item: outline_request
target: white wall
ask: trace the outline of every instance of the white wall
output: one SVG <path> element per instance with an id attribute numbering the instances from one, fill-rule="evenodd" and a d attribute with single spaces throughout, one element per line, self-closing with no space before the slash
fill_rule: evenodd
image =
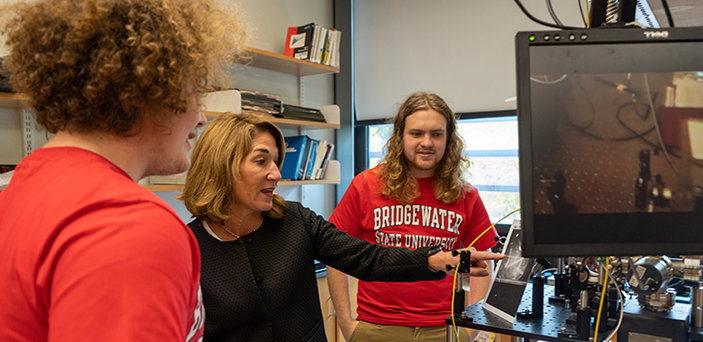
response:
<path id="1" fill-rule="evenodd" d="M 514 36 L 517 31 L 532 29 L 546 30 L 550 28 L 535 23 L 526 17 L 512 0 L 469 1 L 464 0 L 355 0 L 354 15 L 355 83 L 357 120 L 388 118 L 392 116 L 401 102 L 411 93 L 420 90 L 432 91 L 441 95 L 456 112 L 463 112 L 514 109 L 516 104 L 505 100 L 515 96 L 515 75 Z M 552 1 L 557 15 L 565 25 L 583 27 L 577 1 Z M 544 1 L 521 0 L 534 16 L 552 23 Z"/>

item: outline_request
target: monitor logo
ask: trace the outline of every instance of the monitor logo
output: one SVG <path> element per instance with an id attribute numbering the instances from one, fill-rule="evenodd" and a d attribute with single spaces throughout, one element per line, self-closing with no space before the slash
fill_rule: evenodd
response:
<path id="1" fill-rule="evenodd" d="M 669 32 L 667 31 L 644 31 L 644 34 L 645 38 L 650 39 L 664 38 L 668 38 L 669 34 Z"/>

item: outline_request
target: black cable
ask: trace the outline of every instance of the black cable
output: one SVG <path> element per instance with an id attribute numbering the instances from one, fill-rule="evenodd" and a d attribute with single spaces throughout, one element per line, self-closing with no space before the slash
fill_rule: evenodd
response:
<path id="1" fill-rule="evenodd" d="M 619 141 L 625 141 L 637 139 L 641 139 L 642 140 L 649 145 L 658 149 L 658 145 L 646 139 L 646 135 L 650 133 L 655 130 L 654 125 L 644 132 L 639 133 L 625 123 L 621 116 L 623 109 L 631 105 L 633 106 L 636 114 L 637 114 L 636 105 L 632 103 L 625 103 L 619 108 L 616 113 L 616 118 L 621 126 L 633 134 L 635 134 L 631 136 L 618 138 L 611 138 L 608 140 Z"/>
<path id="2" fill-rule="evenodd" d="M 578 27 L 565 26 L 562 26 L 546 22 L 539 19 L 535 17 L 527 11 L 527 10 L 523 5 L 520 0 L 514 0 L 515 2 L 527 17 L 535 22 L 548 27 L 563 29 L 582 29 Z"/>
<path id="3" fill-rule="evenodd" d="M 577 131 L 596 140 L 600 140 L 618 142 L 622 142 L 632 140 L 639 139 L 648 145 L 655 148 L 660 148 L 659 144 L 649 141 L 645 136 L 655 130 L 655 127 L 651 127 L 643 132 L 638 132 L 636 131 L 625 123 L 621 116 L 624 109 L 632 105 L 637 118 L 638 117 L 642 120 L 646 120 L 648 117 L 648 110 L 643 116 L 638 112 L 636 103 L 626 103 L 620 106 L 616 111 L 615 116 L 621 126 L 632 134 L 632 135 L 621 137 L 607 137 L 599 135 L 588 130 L 589 127 L 592 126 L 595 121 L 595 109 L 587 93 L 585 97 L 591 102 L 592 112 L 591 122 L 582 126 L 576 124 L 571 117 L 567 115 L 567 122 Z M 594 78 L 600 82 L 608 85 L 617 88 L 617 85 L 599 77 Z M 585 88 L 579 83 L 576 84 L 586 93 Z M 676 153 L 670 153 L 675 157 L 680 158 Z M 658 94 L 656 93 L 652 96 L 656 98 Z M 639 104 L 646 106 L 649 108 L 646 104 Z"/>
<path id="4" fill-rule="evenodd" d="M 588 25 L 586 21 L 586 18 L 584 14 L 584 10 L 582 5 L 581 0 L 576 0 L 579 6 L 580 11 L 581 15 L 581 18 L 583 22 L 585 28 L 586 27 L 587 29 Z"/>
<path id="5" fill-rule="evenodd" d="M 617 110 L 616 117 L 621 126 L 629 131 L 634 134 L 633 136 L 620 138 L 610 138 L 610 140 L 617 141 L 624 141 L 636 139 L 640 139 L 647 144 L 657 149 L 661 149 L 661 145 L 650 141 L 645 136 L 655 130 L 655 127 L 651 127 L 646 131 L 641 133 L 636 131 L 629 126 L 622 120 L 621 115 L 622 110 L 626 107 L 632 105 L 634 108 L 635 112 L 640 118 L 644 120 L 650 116 L 643 117 L 638 114 L 636 108 L 636 104 L 632 103 L 626 103 Z M 674 157 L 679 159 L 682 157 L 677 153 L 669 150 L 669 154 Z M 656 120 L 656 116 L 652 119 Z M 642 104 L 648 107 L 648 105 Z M 656 92 L 655 95 L 656 98 Z"/>
<path id="6" fill-rule="evenodd" d="M 550 15 L 551 17 L 557 25 L 563 26 L 563 24 L 558 18 L 553 8 L 551 0 L 546 0 L 546 4 Z"/>
<path id="7" fill-rule="evenodd" d="M 663 7 L 667 17 L 668 22 L 670 27 L 674 27 L 674 24 L 672 16 L 668 5 L 667 0 L 661 0 L 662 4 Z"/>

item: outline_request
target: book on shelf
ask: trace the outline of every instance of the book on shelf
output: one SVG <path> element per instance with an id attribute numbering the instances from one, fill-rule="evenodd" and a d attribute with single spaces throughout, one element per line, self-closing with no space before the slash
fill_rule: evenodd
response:
<path id="1" fill-rule="evenodd" d="M 335 29 L 331 27 L 328 31 L 326 39 L 323 47 L 322 48 L 322 55 L 320 64 L 329 65 L 329 58 L 331 53 L 332 41 L 334 40 L 335 34 Z"/>
<path id="2" fill-rule="evenodd" d="M 314 166 L 318 148 L 320 141 L 316 139 L 310 139 L 309 142 L 310 146 L 306 162 L 305 163 L 306 167 L 304 173 L 303 180 L 311 180 L 313 175 Z"/>
<path id="3" fill-rule="evenodd" d="M 326 171 L 329 165 L 330 160 L 335 147 L 335 145 L 330 143 L 326 143 L 326 148 L 320 167 L 316 170 L 317 174 L 314 179 L 324 179 Z"/>
<path id="4" fill-rule="evenodd" d="M 284 50 L 284 55 L 325 65 L 339 67 L 339 49 L 341 37 L 341 31 L 334 28 L 327 28 L 312 23 L 302 26 L 293 26 L 288 28 Z"/>
<path id="5" fill-rule="evenodd" d="M 280 170 L 282 179 L 293 180 L 298 180 L 299 171 L 304 165 L 303 163 L 306 156 L 305 152 L 308 144 L 308 137 L 304 135 L 300 135 L 296 136 L 289 136 L 284 138 L 286 147 L 285 148 L 285 158 Z"/>
<path id="6" fill-rule="evenodd" d="M 288 27 L 284 51 L 284 55 L 298 59 L 309 60 L 312 47 L 312 41 L 315 25 L 313 22 L 305 25 Z"/>
<path id="7" fill-rule="evenodd" d="M 316 63 L 320 63 L 319 48 L 320 44 L 321 36 L 324 32 L 324 28 L 323 27 L 319 25 L 315 25 L 314 30 L 311 48 L 311 55 L 309 60 L 312 62 Z"/>
<path id="8" fill-rule="evenodd" d="M 313 169 L 311 179 L 318 180 L 320 173 L 319 171 L 321 167 L 328 147 L 327 144 L 328 144 L 326 140 L 320 140 L 317 149 L 315 159 L 313 165 Z"/>
<path id="9" fill-rule="evenodd" d="M 303 155 L 301 161 L 301 163 L 297 171 L 297 175 L 295 179 L 298 180 L 304 180 L 305 175 L 307 166 L 307 162 L 310 156 L 312 144 L 311 142 L 311 138 L 307 137 L 305 147 L 303 151 Z"/>
<path id="10" fill-rule="evenodd" d="M 322 54 L 324 50 L 324 45 L 326 41 L 328 32 L 330 30 L 326 29 L 328 28 L 320 27 L 320 31 L 319 35 L 316 40 L 316 43 L 313 48 L 314 60 L 315 63 L 321 63 L 322 59 Z"/>
<path id="11" fill-rule="evenodd" d="M 324 42 L 319 48 L 319 53 L 321 54 L 321 58 L 320 63 L 326 65 L 337 67 L 339 66 L 339 49 L 341 38 L 341 31 L 334 28 L 329 28 L 327 32 Z"/>
<path id="12" fill-rule="evenodd" d="M 339 52 L 341 39 L 342 32 L 336 29 L 335 33 L 336 37 L 334 41 L 334 44 L 332 48 L 332 56 L 330 64 L 330 66 L 336 67 L 338 68 L 340 64 L 339 56 L 340 56 Z"/>

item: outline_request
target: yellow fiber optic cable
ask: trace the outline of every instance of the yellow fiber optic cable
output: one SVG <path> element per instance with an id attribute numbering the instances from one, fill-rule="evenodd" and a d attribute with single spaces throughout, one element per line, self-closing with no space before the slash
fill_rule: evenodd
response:
<path id="1" fill-rule="evenodd" d="M 455 321 L 454 307 L 455 299 L 456 287 L 457 279 L 456 272 L 458 271 L 461 261 L 460 259 L 455 268 L 455 276 L 453 280 L 452 293 L 451 308 L 452 326 L 457 338 L 457 342 L 459 339 L 458 332 Z M 520 210 L 520 208 L 517 208 L 506 215 L 491 225 L 480 234 L 470 243 L 468 247 L 463 250 L 471 248 L 476 241 L 483 235 L 492 229 L 495 225 L 499 223 L 503 220 L 516 212 Z"/>

